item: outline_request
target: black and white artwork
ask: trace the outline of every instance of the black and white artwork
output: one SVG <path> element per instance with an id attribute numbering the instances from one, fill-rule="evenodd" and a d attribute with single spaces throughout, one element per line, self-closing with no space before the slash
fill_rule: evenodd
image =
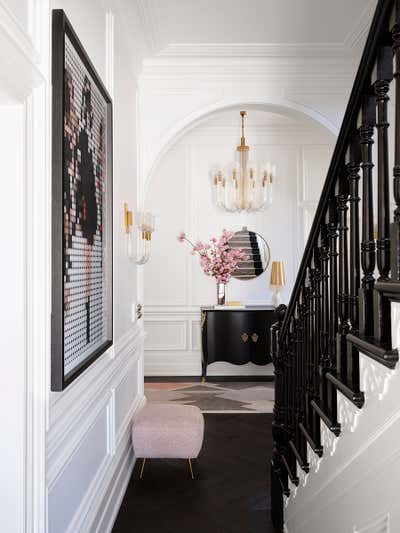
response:
<path id="1" fill-rule="evenodd" d="M 61 390 L 84 370 L 112 344 L 112 162 L 111 157 L 112 125 L 111 100 L 101 81 L 62 10 L 54 10 L 53 15 L 53 285 L 52 322 L 52 390 Z"/>

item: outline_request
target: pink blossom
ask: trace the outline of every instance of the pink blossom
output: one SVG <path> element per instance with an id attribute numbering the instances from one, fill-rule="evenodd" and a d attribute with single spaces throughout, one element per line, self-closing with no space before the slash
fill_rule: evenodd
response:
<path id="1" fill-rule="evenodd" d="M 177 237 L 177 240 L 180 242 L 184 242 L 186 238 L 186 234 L 184 232 L 180 232 Z"/>
<path id="2" fill-rule="evenodd" d="M 194 244 L 189 240 L 183 232 L 178 236 L 178 240 L 182 243 L 185 239 L 191 246 L 192 248 L 191 255 L 199 254 L 200 264 L 204 272 L 208 276 L 213 276 L 217 282 L 226 284 L 230 281 L 232 272 L 235 270 L 239 262 L 249 259 L 242 249 L 229 247 L 229 241 L 235 233 L 224 229 L 222 235 L 218 238 L 214 237 L 210 239 L 210 243 L 199 241 Z"/>

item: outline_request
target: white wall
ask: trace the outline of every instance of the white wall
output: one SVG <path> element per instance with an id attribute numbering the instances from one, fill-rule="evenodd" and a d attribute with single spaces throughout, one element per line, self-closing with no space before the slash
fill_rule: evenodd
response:
<path id="1" fill-rule="evenodd" d="M 146 191 L 145 205 L 156 215 L 156 231 L 154 235 L 151 258 L 144 271 L 145 292 L 144 296 L 146 332 L 145 373 L 149 375 L 199 375 L 201 371 L 200 328 L 200 306 L 216 304 L 216 288 L 214 279 L 205 276 L 201 270 L 197 256 L 190 256 L 190 247 L 177 242 L 177 234 L 183 229 L 193 241 L 204 240 L 221 233 L 223 228 L 235 231 L 244 226 L 261 234 L 269 244 L 272 260 L 283 260 L 286 274 L 286 285 L 282 293 L 283 302 L 288 303 L 309 228 L 310 215 L 315 208 L 331 156 L 333 135 L 305 119 L 301 120 L 249 107 L 245 137 L 251 149 L 250 159 L 261 163 L 269 159 L 277 164 L 277 171 L 272 206 L 264 212 L 239 214 L 229 213 L 216 207 L 213 201 L 210 173 L 216 163 L 227 164 L 234 159 L 235 148 L 240 140 L 240 121 L 239 108 L 217 113 L 182 137 L 160 161 L 151 178 Z M 270 267 L 266 272 L 254 280 L 242 281 L 233 279 L 227 286 L 227 300 L 239 300 L 248 305 L 272 305 L 272 295 L 269 285 Z M 261 367 L 250 364 L 239 367 L 216 362 L 209 369 L 209 374 L 256 374 L 273 372 L 271 366 Z"/>
<path id="2" fill-rule="evenodd" d="M 132 414 L 143 400 L 143 326 L 132 321 L 132 305 L 137 302 L 137 268 L 126 258 L 123 224 L 123 203 L 128 202 L 133 208 L 136 202 L 137 143 L 136 128 L 136 82 L 145 48 L 139 24 L 132 9 L 126 16 L 121 2 L 64 0 L 29 2 L 0 0 L 0 152 L 2 160 L 3 186 L 0 234 L 4 255 L 1 264 L 2 294 L 6 299 L 1 311 L 2 341 L 0 404 L 2 435 L 0 450 L 2 465 L 0 481 L 0 530 L 5 533 L 23 532 L 52 533 L 109 531 L 134 463 L 129 431 Z M 114 345 L 62 393 L 50 393 L 51 189 L 50 157 L 51 151 L 51 75 L 50 70 L 51 8 L 63 8 L 114 99 Z"/>

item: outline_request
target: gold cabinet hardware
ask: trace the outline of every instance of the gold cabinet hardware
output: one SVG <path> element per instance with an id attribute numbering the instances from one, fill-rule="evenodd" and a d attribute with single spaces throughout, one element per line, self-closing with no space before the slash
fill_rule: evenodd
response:
<path id="1" fill-rule="evenodd" d="M 259 337 L 257 333 L 253 333 L 251 337 L 252 341 L 255 343 L 257 342 Z"/>
<path id="2" fill-rule="evenodd" d="M 241 337 L 243 342 L 245 343 L 247 342 L 249 337 L 247 333 L 242 333 Z"/>

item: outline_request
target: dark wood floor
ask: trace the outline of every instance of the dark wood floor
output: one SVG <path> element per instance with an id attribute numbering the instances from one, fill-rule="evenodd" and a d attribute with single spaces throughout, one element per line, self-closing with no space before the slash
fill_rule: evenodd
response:
<path id="1" fill-rule="evenodd" d="M 270 522 L 270 482 L 269 463 L 272 447 L 271 424 L 272 414 L 205 414 L 205 437 L 203 449 L 196 465 L 196 478 L 193 482 L 188 475 L 187 462 L 171 460 L 154 460 L 147 462 L 143 480 L 138 480 L 139 461 L 137 462 L 112 533 L 270 533 L 274 531 Z"/>

